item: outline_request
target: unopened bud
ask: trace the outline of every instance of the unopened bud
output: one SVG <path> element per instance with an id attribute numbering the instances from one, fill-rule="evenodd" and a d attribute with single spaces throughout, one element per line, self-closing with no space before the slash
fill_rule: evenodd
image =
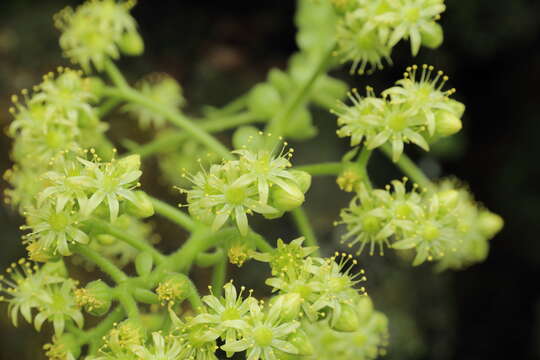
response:
<path id="1" fill-rule="evenodd" d="M 119 43 L 119 46 L 123 53 L 129 56 L 136 56 L 141 55 L 144 51 L 144 43 L 142 37 L 138 33 L 134 31 L 130 31 L 125 33 L 122 37 Z"/>
<path id="2" fill-rule="evenodd" d="M 490 239 L 494 236 L 500 231 L 501 231 L 504 225 L 504 221 L 501 216 L 486 210 L 480 212 L 478 219 L 478 224 L 479 228 L 482 233 L 486 238 Z"/>
<path id="3" fill-rule="evenodd" d="M 289 336 L 287 340 L 297 349 L 298 355 L 307 356 L 314 354 L 314 348 L 312 343 L 306 333 L 303 330 L 299 329 Z"/>
<path id="4" fill-rule="evenodd" d="M 276 208 L 283 211 L 290 211 L 298 207 L 303 203 L 305 199 L 304 194 L 297 185 L 289 183 L 286 189 L 276 186 L 271 190 L 271 195 L 272 205 Z"/>
<path id="5" fill-rule="evenodd" d="M 438 48 L 442 43 L 444 39 L 444 34 L 441 25 L 433 21 L 423 25 L 420 31 L 422 41 L 422 45 L 432 49 Z"/>
<path id="6" fill-rule="evenodd" d="M 289 172 L 295 179 L 300 189 L 303 193 L 306 193 L 309 189 L 311 185 L 311 181 L 312 179 L 310 174 L 304 171 L 298 170 L 290 170 Z"/>
<path id="7" fill-rule="evenodd" d="M 335 330 L 345 332 L 351 332 L 355 331 L 359 328 L 360 324 L 359 318 L 357 313 L 354 307 L 348 304 L 343 304 L 341 307 L 341 311 L 338 318 L 333 320 L 332 326 Z"/>
<path id="8" fill-rule="evenodd" d="M 436 115 L 436 131 L 437 135 L 443 136 L 443 137 L 452 135 L 460 131 L 462 127 L 462 123 L 460 119 L 452 113 L 444 110 L 440 110 Z"/>
<path id="9" fill-rule="evenodd" d="M 142 218 L 146 218 L 154 215 L 154 208 L 152 203 L 148 195 L 143 191 L 134 191 L 133 193 L 137 201 L 134 203 L 130 201 L 126 202 L 125 205 L 126 212 L 137 217 Z"/>

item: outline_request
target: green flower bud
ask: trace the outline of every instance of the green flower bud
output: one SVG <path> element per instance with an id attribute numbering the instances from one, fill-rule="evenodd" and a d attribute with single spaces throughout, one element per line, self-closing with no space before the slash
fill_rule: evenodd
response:
<path id="1" fill-rule="evenodd" d="M 300 107 L 293 115 L 285 130 L 285 137 L 295 140 L 305 140 L 314 137 L 318 132 L 317 128 L 313 126 L 311 114 L 306 107 Z"/>
<path id="2" fill-rule="evenodd" d="M 451 106 L 453 112 L 456 117 L 461 118 L 463 115 L 465 111 L 465 105 L 462 103 L 456 100 L 452 99 L 447 99 L 447 103 L 450 107 Z"/>
<path id="3" fill-rule="evenodd" d="M 79 307 L 84 307 L 87 312 L 92 315 L 97 316 L 103 315 L 109 311 L 112 301 L 111 288 L 101 280 L 97 280 L 89 283 L 85 286 L 87 287 L 75 290 L 75 296 L 76 302 Z"/>
<path id="4" fill-rule="evenodd" d="M 190 291 L 189 283 L 186 280 L 185 275 L 179 274 L 169 274 L 164 280 L 160 282 L 155 291 L 157 294 L 162 304 L 163 305 L 168 304 L 169 306 L 178 303 L 182 302 L 188 295 Z"/>
<path id="5" fill-rule="evenodd" d="M 103 89 L 105 88 L 105 84 L 103 80 L 98 77 L 94 76 L 86 79 L 90 92 L 98 97 L 98 98 L 101 97 Z"/>
<path id="6" fill-rule="evenodd" d="M 304 171 L 298 170 L 294 170 L 294 169 L 289 171 L 290 174 L 293 175 L 300 189 L 303 193 L 306 193 L 309 189 L 311 185 L 311 181 L 312 179 L 310 174 Z"/>
<path id="7" fill-rule="evenodd" d="M 445 190 L 438 193 L 439 203 L 440 201 L 440 207 L 442 211 L 449 211 L 455 208 L 458 203 L 459 199 L 459 193 L 457 190 L 451 189 L 447 189 L 449 190 Z"/>
<path id="8" fill-rule="evenodd" d="M 260 130 L 253 126 L 242 126 L 235 131 L 233 135 L 232 142 L 235 149 L 246 149 L 256 151 L 263 148 L 265 143 L 264 137 L 261 134 Z"/>
<path id="9" fill-rule="evenodd" d="M 134 191 L 133 194 L 137 201 L 134 203 L 130 201 L 125 203 L 125 208 L 126 212 L 134 216 L 141 218 L 146 218 L 154 215 L 154 208 L 152 203 L 150 199 L 147 194 L 143 191 Z"/>
<path id="10" fill-rule="evenodd" d="M 308 356 L 314 354 L 314 349 L 313 345 L 308 336 L 303 330 L 299 329 L 288 337 L 287 341 L 291 343 L 298 351 L 298 355 Z"/>
<path id="11" fill-rule="evenodd" d="M 481 232 L 486 238 L 490 239 L 494 236 L 500 231 L 501 231 L 504 225 L 504 221 L 503 218 L 496 214 L 486 210 L 480 212 L 478 219 L 478 225 Z"/>
<path id="12" fill-rule="evenodd" d="M 66 278 L 69 276 L 67 269 L 64 262 L 62 261 L 50 261 L 43 265 L 41 269 L 42 272 L 50 275 L 63 277 Z"/>
<path id="13" fill-rule="evenodd" d="M 269 213 L 265 213 L 264 212 L 263 217 L 269 220 L 280 218 L 284 215 L 285 211 L 278 211 L 276 212 Z"/>
<path id="14" fill-rule="evenodd" d="M 289 183 L 286 190 L 278 186 L 274 186 L 271 190 L 271 205 L 279 210 L 286 211 L 290 211 L 298 207 L 303 203 L 305 199 L 304 194 L 298 186 L 294 184 Z"/>
<path id="15" fill-rule="evenodd" d="M 282 71 L 278 69 L 272 69 L 268 75 L 268 80 L 278 91 L 282 93 L 286 93 L 290 91 L 293 86 L 291 79 L 287 74 Z"/>
<path id="16" fill-rule="evenodd" d="M 342 15 L 355 10 L 358 6 L 358 2 L 354 0 L 331 0 L 330 2 L 337 13 Z"/>
<path id="17" fill-rule="evenodd" d="M 142 276 L 146 276 L 147 275 L 152 271 L 153 265 L 153 259 L 152 255 L 148 252 L 140 252 L 135 259 L 135 264 L 136 270 L 138 275 Z"/>
<path id="18" fill-rule="evenodd" d="M 96 236 L 97 241 L 102 245 L 111 245 L 118 241 L 119 240 L 115 237 L 111 235 L 107 234 L 100 234 Z"/>
<path id="19" fill-rule="evenodd" d="M 120 48 L 123 53 L 129 56 L 136 56 L 141 55 L 144 51 L 144 43 L 142 37 L 138 33 L 134 31 L 130 31 L 123 34 L 123 35 L 118 44 Z"/>
<path id="20" fill-rule="evenodd" d="M 422 40 L 422 45 L 432 49 L 438 48 L 442 43 L 444 39 L 443 29 L 442 29 L 441 25 L 433 21 L 425 24 L 424 26 L 420 28 L 420 32 Z"/>
<path id="21" fill-rule="evenodd" d="M 368 296 L 365 295 L 360 297 L 357 301 L 356 306 L 356 312 L 358 316 L 360 322 L 364 323 L 365 322 L 372 316 L 374 309 L 372 301 Z"/>
<path id="22" fill-rule="evenodd" d="M 342 304 L 341 308 L 341 312 L 338 318 L 334 320 L 332 326 L 335 330 L 345 332 L 351 332 L 355 331 L 359 328 L 360 324 L 359 318 L 357 313 L 354 307 L 348 304 Z"/>
<path id="23" fill-rule="evenodd" d="M 442 136 L 449 136 L 454 134 L 460 131 L 462 127 L 462 123 L 460 119 L 453 114 L 447 111 L 441 110 L 436 115 L 436 134 Z"/>
<path id="24" fill-rule="evenodd" d="M 140 169 L 141 161 L 140 157 L 138 154 L 134 154 L 117 160 L 117 167 L 119 172 L 122 173 L 126 173 L 139 170 Z"/>
<path id="25" fill-rule="evenodd" d="M 275 304 L 280 307 L 280 319 L 284 322 L 289 322 L 295 320 L 299 315 L 301 309 L 301 305 L 303 300 L 300 294 L 295 292 L 283 294 L 277 296 L 272 299 L 271 304 Z"/>
<path id="26" fill-rule="evenodd" d="M 253 114 L 262 118 L 271 118 L 280 109 L 282 105 L 282 101 L 279 93 L 272 85 L 265 83 L 257 85 L 253 88 L 249 94 L 248 99 L 248 108 Z"/>

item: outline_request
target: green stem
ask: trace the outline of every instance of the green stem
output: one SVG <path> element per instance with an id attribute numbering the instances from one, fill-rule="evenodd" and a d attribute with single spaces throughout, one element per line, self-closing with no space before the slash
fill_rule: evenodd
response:
<path id="1" fill-rule="evenodd" d="M 118 305 L 113 311 L 109 313 L 107 317 L 101 321 L 98 325 L 91 329 L 85 332 L 85 333 L 82 337 L 78 339 L 78 343 L 82 345 L 96 339 L 96 344 L 98 344 L 104 334 L 112 328 L 114 324 L 121 320 L 124 316 L 124 311 L 122 307 Z"/>
<path id="2" fill-rule="evenodd" d="M 115 288 L 115 293 L 116 297 L 124 309 L 127 316 L 131 319 L 136 321 L 140 321 L 140 315 L 138 306 L 130 291 L 129 287 L 120 285 L 119 287 Z"/>
<path id="3" fill-rule="evenodd" d="M 270 253 L 274 251 L 275 250 L 273 246 L 267 242 L 265 238 L 258 234 L 253 232 L 249 233 L 251 234 L 249 235 L 253 237 L 255 244 L 256 248 L 260 251 L 264 252 L 268 252 Z"/>
<path id="4" fill-rule="evenodd" d="M 340 174 L 343 169 L 343 164 L 340 162 L 329 162 L 325 163 L 310 164 L 308 165 L 295 166 L 294 169 L 299 170 L 305 171 L 309 173 L 314 176 L 320 176 L 329 175 L 336 176 Z"/>
<path id="5" fill-rule="evenodd" d="M 121 73 L 112 61 L 107 61 L 105 65 L 105 70 L 118 89 L 104 89 L 104 93 L 110 95 L 118 97 L 130 102 L 136 103 L 145 107 L 165 117 L 172 123 L 183 129 L 210 149 L 227 159 L 234 158 L 229 150 L 216 139 L 191 121 L 176 109 L 164 107 L 136 90 L 131 88 Z"/>
<path id="6" fill-rule="evenodd" d="M 359 170 L 359 172 L 363 180 L 367 187 L 371 190 L 372 186 L 367 169 L 367 166 L 372 153 L 372 150 L 367 149 L 367 147 L 363 147 L 357 162 Z"/>
<path id="7" fill-rule="evenodd" d="M 312 72 L 303 84 L 295 91 L 290 100 L 286 105 L 270 122 L 267 126 L 265 133 L 273 135 L 274 143 L 282 135 L 284 134 L 287 124 L 299 105 L 303 103 L 307 98 L 312 87 L 320 74 L 326 72 L 334 50 L 334 45 L 332 44 L 327 52 L 323 54 L 318 65 L 313 68 Z"/>
<path id="8" fill-rule="evenodd" d="M 121 102 L 120 99 L 116 98 L 109 98 L 103 103 L 98 107 L 98 116 L 101 118 L 105 116 L 117 106 Z"/>
<path id="9" fill-rule="evenodd" d="M 154 207 L 154 210 L 160 215 L 166 218 L 179 225 L 187 230 L 191 232 L 195 231 L 198 227 L 198 225 L 189 215 L 182 211 L 156 198 L 149 196 L 150 199 Z"/>
<path id="10" fill-rule="evenodd" d="M 311 246 L 315 246 L 319 248 L 318 242 L 316 236 L 307 216 L 307 215 L 302 207 L 300 207 L 295 209 L 291 212 L 293 219 L 301 234 L 305 237 L 307 245 Z M 314 253 L 316 256 L 320 255 L 318 248 Z"/>
<path id="11" fill-rule="evenodd" d="M 195 264 L 200 267 L 208 267 L 212 266 L 216 264 L 222 259 L 225 254 L 225 253 L 220 247 L 213 252 L 211 253 L 206 253 L 204 252 L 197 255 L 195 260 Z"/>
<path id="12" fill-rule="evenodd" d="M 99 253 L 85 245 L 75 244 L 70 247 L 75 253 L 79 254 L 85 258 L 89 260 L 101 269 L 105 273 L 109 275 L 116 283 L 121 283 L 127 280 L 128 276 L 120 269 L 106 258 Z"/>
<path id="13" fill-rule="evenodd" d="M 129 89 L 130 87 L 128 83 L 122 74 L 116 66 L 111 60 L 107 60 L 105 63 L 105 70 L 111 79 L 114 84 L 119 88 L 124 89 Z"/>
<path id="14" fill-rule="evenodd" d="M 146 242 L 142 239 L 136 237 L 135 235 L 128 233 L 124 230 L 118 228 L 106 221 L 97 218 L 93 218 L 86 221 L 86 222 L 92 229 L 104 232 L 117 238 L 118 239 L 123 241 L 135 248 L 141 251 L 145 251 L 150 253 L 154 259 L 155 262 L 159 264 L 165 259 L 164 255 L 163 255 L 152 246 Z"/>
<path id="15" fill-rule="evenodd" d="M 213 271 L 211 284 L 212 284 L 213 291 L 215 296 L 221 296 L 222 292 L 223 284 L 224 286 L 227 270 L 227 265 L 228 263 L 226 254 L 222 251 L 221 257 L 214 267 Z"/>
<path id="16" fill-rule="evenodd" d="M 200 233 L 193 233 L 191 237 L 187 240 L 179 250 L 169 256 L 168 260 L 170 271 L 188 272 L 196 258 L 198 254 L 202 253 L 220 241 L 224 242 L 228 238 L 234 236 L 238 236 L 238 231 L 234 228 L 226 228 L 213 233 L 204 232 Z"/>
<path id="17" fill-rule="evenodd" d="M 211 150 L 214 151 L 225 159 L 232 159 L 234 158 L 228 149 L 215 138 L 181 113 L 175 109 L 164 107 L 156 103 L 139 92 L 131 88 L 111 88 L 104 90 L 108 95 L 120 97 L 126 101 L 141 105 L 168 119 L 172 123 L 185 131 L 194 138 L 206 146 Z"/>
<path id="18" fill-rule="evenodd" d="M 402 171 L 406 175 L 421 187 L 431 191 L 434 187 L 433 184 L 420 168 L 408 157 L 404 154 L 401 154 L 400 159 L 395 163 Z M 386 156 L 390 159 L 392 159 L 392 151 L 391 147 L 387 143 L 380 148 Z"/>
<path id="19" fill-rule="evenodd" d="M 177 131 L 159 137 L 141 146 L 130 148 L 130 153 L 137 153 L 142 157 L 146 157 L 153 154 L 170 150 L 170 148 L 180 143 L 184 140 L 189 137 L 187 133 L 183 131 Z M 202 121 L 200 123 L 201 130 L 202 129 L 212 133 L 222 131 L 242 125 L 258 122 L 263 122 L 264 120 L 253 116 L 249 113 L 241 113 L 233 116 L 213 119 Z"/>

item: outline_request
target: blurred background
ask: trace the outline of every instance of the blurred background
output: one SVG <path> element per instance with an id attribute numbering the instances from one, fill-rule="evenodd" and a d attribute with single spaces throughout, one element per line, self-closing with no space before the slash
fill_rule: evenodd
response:
<path id="1" fill-rule="evenodd" d="M 450 86 L 457 88 L 456 98 L 467 105 L 463 132 L 456 138 L 428 155 L 408 149 L 412 157 L 433 177 L 453 174 L 469 184 L 477 199 L 506 220 L 506 227 L 491 243 L 491 252 L 486 262 L 458 272 L 435 273 L 430 265 L 414 268 L 390 252 L 385 257 L 362 255 L 359 259 L 368 274 L 367 288 L 377 308 L 388 315 L 391 326 L 388 359 L 540 359 L 540 191 L 538 187 L 540 172 L 540 0 L 447 0 L 448 9 L 442 19 L 445 35 L 444 45 L 434 52 L 423 47 L 417 59 L 411 59 L 407 43 L 399 45 L 393 56 L 394 66 L 368 76 L 348 77 L 347 68 L 332 74 L 361 89 L 370 83 L 379 92 L 398 79 L 406 66 L 416 63 L 432 64 L 450 74 Z M 120 65 L 131 82 L 153 71 L 168 72 L 182 84 L 188 103 L 187 112 L 198 116 L 202 105 L 223 105 L 265 78 L 271 67 L 285 68 L 288 58 L 295 50 L 294 1 L 159 1 L 140 0 L 134 12 L 147 46 L 144 57 L 121 60 Z M 11 121 L 8 111 L 10 94 L 39 82 L 43 74 L 67 63 L 62 58 L 51 16 L 66 5 L 76 5 L 80 1 L 58 0 L 1 0 L 0 5 L 0 124 L 3 128 Z M 316 178 L 307 198 L 306 209 L 318 234 L 324 252 L 328 254 L 337 248 L 339 234 L 332 224 L 351 195 L 340 191 L 333 178 Z M 337 140 L 335 118 L 326 112 L 314 109 L 319 136 L 305 143 L 295 144 L 295 164 L 338 160 L 348 147 L 346 140 Z M 47 340 L 46 332 L 36 335 L 30 325 L 23 323 L 14 329 L 6 317 L 6 305 L 0 306 L 0 359 L 42 359 L 41 345 Z M 0 209 L 1 248 L 0 263 L 2 267 L 25 255 L 18 228 L 22 221 L 17 214 L 2 205 Z M 154 159 L 145 162 L 144 189 L 172 204 L 179 201 L 170 184 L 162 181 Z M 242 269 L 230 268 L 230 274 L 262 296 L 269 292 L 260 282 L 268 270 L 248 263 Z M 117 141 L 127 136 L 143 142 L 152 135 L 136 130 L 120 112 L 109 116 L 111 138 Z M 255 228 L 270 238 L 291 239 L 298 235 L 289 220 L 254 223 Z M 185 235 L 167 222 L 156 218 L 154 223 L 161 236 L 160 248 L 167 252 L 178 247 Z M 400 175 L 384 157 L 375 156 L 369 170 L 379 186 Z M 9 168 L 9 139 L 3 135 L 0 139 L 0 172 Z M 193 273 L 203 290 L 209 277 L 203 270 Z"/>

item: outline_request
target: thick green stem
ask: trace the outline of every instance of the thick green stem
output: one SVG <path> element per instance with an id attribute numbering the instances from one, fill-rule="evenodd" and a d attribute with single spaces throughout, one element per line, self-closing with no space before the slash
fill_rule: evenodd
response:
<path id="1" fill-rule="evenodd" d="M 211 282 L 213 290 L 215 296 L 221 296 L 223 286 L 225 282 L 227 272 L 227 268 L 228 260 L 225 252 L 222 252 L 221 258 L 215 265 L 213 271 L 212 280 Z"/>
<path id="2" fill-rule="evenodd" d="M 120 269 L 106 258 L 99 253 L 85 245 L 75 244 L 70 247 L 74 252 L 82 256 L 93 263 L 98 267 L 105 273 L 109 275 L 116 283 L 121 283 L 127 280 L 128 276 Z"/>
<path id="3" fill-rule="evenodd" d="M 141 105 L 167 118 L 170 122 L 183 129 L 207 147 L 226 159 L 231 159 L 233 156 L 227 148 L 216 139 L 191 121 L 176 109 L 165 107 L 155 102 L 138 91 L 130 87 L 124 77 L 112 61 L 107 61 L 104 68 L 117 88 L 115 89 L 104 89 L 104 93 L 116 97 L 123 99 L 127 101 Z"/>
<path id="4" fill-rule="evenodd" d="M 334 49 L 334 45 L 332 45 L 327 52 L 323 54 L 318 65 L 313 68 L 312 72 L 303 84 L 297 89 L 283 109 L 270 121 L 266 128 L 266 133 L 274 135 L 272 138 L 274 142 L 285 133 L 285 130 L 287 126 L 287 121 L 289 121 L 291 117 L 297 109 L 307 98 L 313 85 L 319 76 L 321 74 L 326 72 L 333 54 Z"/>
<path id="5" fill-rule="evenodd" d="M 299 170 L 305 171 L 309 173 L 314 176 L 320 176 L 329 175 L 336 176 L 340 174 L 343 169 L 343 164 L 340 162 L 329 162 L 325 163 L 310 164 L 308 165 L 295 166 L 294 169 Z"/>
<path id="6" fill-rule="evenodd" d="M 307 216 L 307 215 L 302 207 L 300 207 L 295 209 L 291 212 L 293 219 L 301 234 L 306 238 L 306 245 L 319 247 L 318 242 L 316 236 Z M 316 256 L 320 256 L 319 250 L 314 253 Z"/>
<path id="7" fill-rule="evenodd" d="M 420 168 L 409 158 L 403 153 L 395 164 L 411 179 L 421 187 L 431 191 L 434 188 L 433 184 Z M 389 159 L 392 159 L 392 151 L 391 147 L 387 143 L 380 148 Z"/>
<path id="8" fill-rule="evenodd" d="M 199 226 L 189 215 L 182 211 L 160 200 L 150 196 L 149 197 L 154 207 L 154 210 L 160 215 L 166 218 L 179 225 L 187 230 L 191 232 L 195 231 Z"/>
<path id="9" fill-rule="evenodd" d="M 168 151 L 172 147 L 189 137 L 187 133 L 183 131 L 176 131 L 159 137 L 146 144 L 139 146 L 130 148 L 130 153 L 134 153 L 138 154 L 142 157 L 146 157 L 156 153 Z M 242 125 L 264 121 L 248 113 L 242 113 L 234 116 L 219 118 L 214 118 L 200 122 L 201 129 L 211 132 L 217 132 L 222 131 Z"/>
<path id="10" fill-rule="evenodd" d="M 220 248 L 217 248 L 214 252 L 210 253 L 205 253 L 207 252 L 200 253 L 196 256 L 195 263 L 197 266 L 202 267 L 208 267 L 216 265 L 217 263 L 221 261 L 221 260 L 225 254 L 224 250 Z"/>
<path id="11" fill-rule="evenodd" d="M 364 147 L 361 152 L 357 162 L 359 171 L 363 181 L 369 189 L 372 189 L 372 185 L 369 176 L 367 169 L 367 166 L 372 153 L 372 150 L 367 149 L 367 147 Z"/>
<path id="12" fill-rule="evenodd" d="M 122 229 L 118 228 L 106 221 L 97 218 L 93 218 L 86 221 L 87 224 L 94 230 L 98 230 L 113 236 L 120 240 L 125 242 L 135 248 L 141 251 L 150 253 L 154 259 L 155 262 L 159 264 L 165 259 L 164 255 L 163 255 L 152 246 L 146 242 L 142 239 L 136 237 L 136 235 L 131 234 Z"/>
<path id="13" fill-rule="evenodd" d="M 115 293 L 116 297 L 124 309 L 126 314 L 129 319 L 136 321 L 140 321 L 140 316 L 139 309 L 137 303 L 133 297 L 128 286 L 124 286 L 120 285 L 119 287 L 115 288 Z"/>
<path id="14" fill-rule="evenodd" d="M 273 246 L 267 242 L 267 240 L 259 234 L 253 232 L 249 234 L 251 235 L 254 240 L 255 245 L 258 250 L 264 252 L 272 252 L 275 250 Z"/>

